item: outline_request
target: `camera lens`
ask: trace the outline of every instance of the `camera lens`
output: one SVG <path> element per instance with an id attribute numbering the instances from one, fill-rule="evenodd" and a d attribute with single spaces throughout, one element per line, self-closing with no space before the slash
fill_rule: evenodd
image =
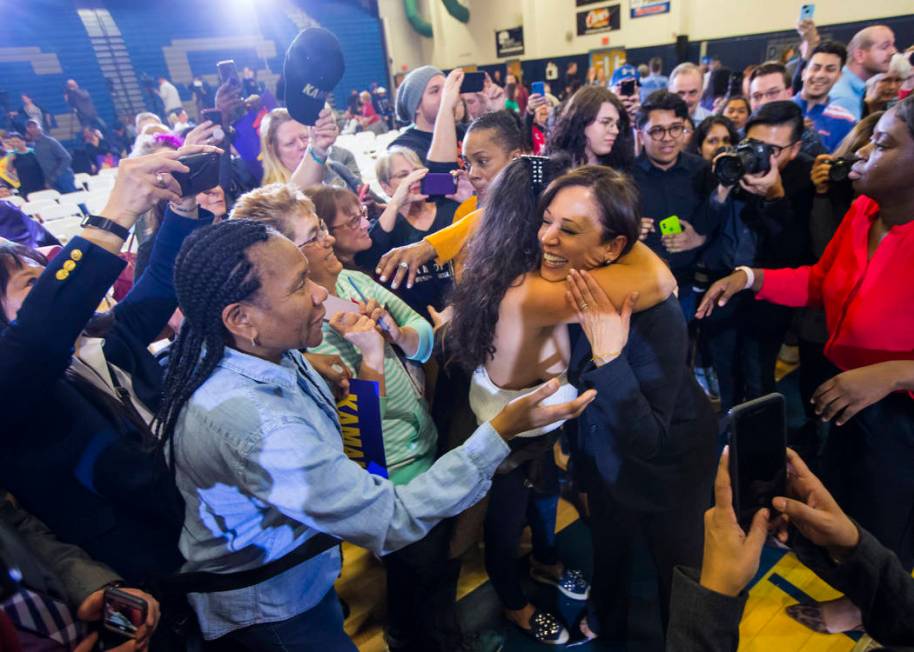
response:
<path id="1" fill-rule="evenodd" d="M 715 174 L 720 182 L 726 186 L 733 186 L 744 175 L 744 168 L 742 159 L 738 152 L 730 152 L 719 157 L 715 165 Z"/>

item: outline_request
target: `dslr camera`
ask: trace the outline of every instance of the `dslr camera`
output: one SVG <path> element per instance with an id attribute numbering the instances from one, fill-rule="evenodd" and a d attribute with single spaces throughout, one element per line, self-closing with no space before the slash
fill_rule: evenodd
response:
<path id="1" fill-rule="evenodd" d="M 854 163 L 861 159 L 857 157 L 842 157 L 831 160 L 828 172 L 830 182 L 843 182 L 847 180 L 850 170 Z"/>
<path id="2" fill-rule="evenodd" d="M 745 174 L 763 174 L 770 171 L 770 158 L 773 153 L 771 147 L 764 143 L 756 141 L 745 141 L 734 147 L 728 148 L 716 161 L 714 171 L 717 178 L 723 186 L 734 186 Z"/>

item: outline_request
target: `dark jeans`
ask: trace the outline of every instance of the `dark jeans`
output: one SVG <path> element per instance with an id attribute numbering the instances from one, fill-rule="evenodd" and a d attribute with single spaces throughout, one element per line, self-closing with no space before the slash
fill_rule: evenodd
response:
<path id="1" fill-rule="evenodd" d="M 387 631 L 392 651 L 408 650 L 418 652 L 449 652 L 459 648 L 461 637 L 456 611 L 457 586 L 460 570 L 460 559 L 449 559 L 449 545 L 453 521 L 447 520 L 438 524 L 422 539 L 382 558 L 387 572 Z"/>
<path id="2" fill-rule="evenodd" d="M 227 634 L 212 645 L 210 649 L 222 652 L 245 650 L 260 652 L 357 652 L 357 648 L 343 629 L 343 618 L 341 606 L 335 590 L 331 588 L 322 600 L 308 611 L 283 621 L 253 625 Z"/>
<path id="3" fill-rule="evenodd" d="M 690 495 L 681 497 L 681 502 L 676 509 L 660 512 L 637 511 L 618 503 L 605 491 L 587 493 L 591 516 L 590 522 L 594 555 L 594 570 L 588 607 L 588 626 L 601 637 L 609 641 L 627 641 L 627 631 L 634 544 L 639 531 L 646 542 L 657 572 L 660 613 L 664 634 L 667 630 L 673 571 L 675 566 L 680 565 L 699 569 L 701 565 L 703 544 L 703 514 L 710 504 L 711 477 L 697 483 Z"/>
<path id="4" fill-rule="evenodd" d="M 860 412 L 843 426 L 831 425 L 823 456 L 825 483 L 843 510 L 888 548 L 896 553 L 905 569 L 909 571 L 914 567 L 914 401 L 905 393 L 894 393 Z"/>
<path id="5" fill-rule="evenodd" d="M 731 299 L 723 308 L 716 306 L 711 316 L 701 321 L 702 350 L 708 352 L 718 377 L 722 411 L 726 410 L 741 402 L 771 393 L 775 390 L 775 368 L 779 351 L 790 323 L 793 309 L 758 301 L 747 293 L 740 293 Z"/>
<path id="6" fill-rule="evenodd" d="M 64 194 L 78 191 L 75 185 L 75 174 L 69 167 L 65 172 L 61 173 L 57 178 L 53 180 L 53 187 L 59 192 Z"/>
<path id="7" fill-rule="evenodd" d="M 554 463 L 552 449 L 548 449 L 535 460 L 520 465 L 509 473 L 494 476 L 485 518 L 484 533 L 486 570 L 496 592 L 505 607 L 510 610 L 520 610 L 529 603 L 521 587 L 517 556 L 518 547 L 524 527 L 529 524 L 531 528 L 534 558 L 542 564 L 551 565 L 558 563 L 555 541 L 556 512 L 558 500 L 558 471 Z M 541 481 L 537 483 L 545 492 L 534 490 L 528 479 L 535 464 L 542 472 Z M 524 445 L 529 442 L 514 440 L 512 449 Z"/>

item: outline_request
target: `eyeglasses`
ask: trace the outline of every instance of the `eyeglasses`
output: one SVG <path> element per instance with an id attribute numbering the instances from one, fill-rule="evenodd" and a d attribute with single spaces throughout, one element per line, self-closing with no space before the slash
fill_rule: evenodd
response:
<path id="1" fill-rule="evenodd" d="M 746 142 L 766 145 L 767 147 L 771 149 L 772 153 L 775 157 L 779 157 L 782 152 L 787 148 L 791 147 L 799 141 L 794 141 L 786 145 L 777 145 L 758 140 L 750 139 Z"/>
<path id="2" fill-rule="evenodd" d="M 771 89 L 763 93 L 761 92 L 751 93 L 751 99 L 756 102 L 760 102 L 764 99 L 771 100 L 777 99 L 780 95 L 784 93 L 785 88 L 781 88 L 777 89 Z"/>
<path id="3" fill-rule="evenodd" d="M 303 249 L 307 247 L 321 242 L 329 236 L 329 232 L 328 228 L 323 220 L 319 220 L 319 227 L 317 233 L 310 239 L 301 243 L 297 243 L 296 245 L 299 249 Z"/>
<path id="4" fill-rule="evenodd" d="M 344 229 L 353 231 L 359 228 L 363 219 L 367 218 L 368 214 L 368 210 L 366 206 L 362 205 L 357 213 L 350 213 L 346 221 L 332 227 L 333 230 Z"/>
<path id="5" fill-rule="evenodd" d="M 689 133 L 689 129 L 684 125 L 678 124 L 666 128 L 659 126 L 653 127 L 645 132 L 653 141 L 662 141 L 667 134 L 673 139 L 677 139 L 683 136 L 684 134 Z"/>

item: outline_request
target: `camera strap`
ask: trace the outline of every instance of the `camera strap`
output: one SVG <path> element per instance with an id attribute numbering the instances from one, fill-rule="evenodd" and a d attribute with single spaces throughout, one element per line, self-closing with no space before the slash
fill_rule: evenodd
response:
<path id="1" fill-rule="evenodd" d="M 340 544 L 340 539 L 324 533 L 319 533 L 307 540 L 303 544 L 286 555 L 259 567 L 230 573 L 194 572 L 180 573 L 161 579 L 157 588 L 168 593 L 211 593 L 235 590 L 250 587 L 272 578 L 297 565 L 313 558 Z"/>

